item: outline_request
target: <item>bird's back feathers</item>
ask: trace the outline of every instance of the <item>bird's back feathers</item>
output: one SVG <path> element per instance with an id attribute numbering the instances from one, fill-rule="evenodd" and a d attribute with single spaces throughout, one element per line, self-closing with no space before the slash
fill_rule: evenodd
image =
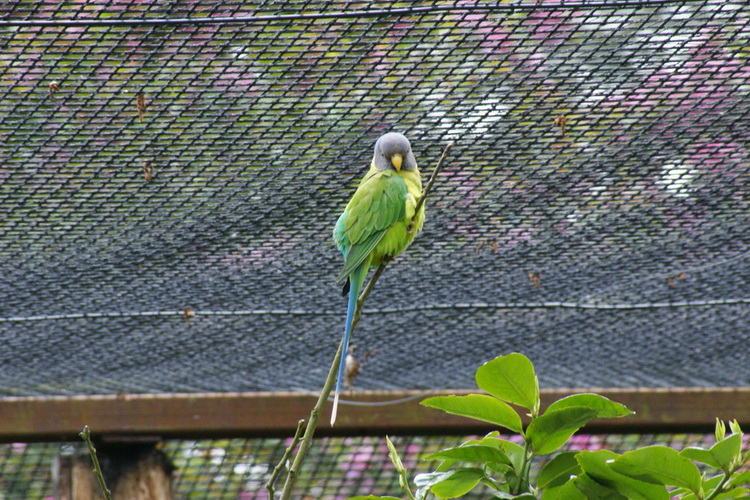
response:
<path id="1" fill-rule="evenodd" d="M 404 179 L 394 171 L 377 171 L 365 178 L 340 217 L 334 230 L 334 238 L 345 259 L 344 267 L 337 278 L 337 282 L 343 281 L 370 255 L 393 225 L 404 219 L 407 201 L 407 188 Z"/>

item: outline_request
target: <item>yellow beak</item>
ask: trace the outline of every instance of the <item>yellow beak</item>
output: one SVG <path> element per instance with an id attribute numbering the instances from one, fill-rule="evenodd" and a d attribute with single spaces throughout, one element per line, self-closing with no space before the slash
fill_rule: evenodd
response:
<path id="1" fill-rule="evenodd" d="M 394 153 L 391 157 L 391 162 L 397 171 L 400 171 L 402 165 L 403 157 L 402 155 L 398 153 Z"/>

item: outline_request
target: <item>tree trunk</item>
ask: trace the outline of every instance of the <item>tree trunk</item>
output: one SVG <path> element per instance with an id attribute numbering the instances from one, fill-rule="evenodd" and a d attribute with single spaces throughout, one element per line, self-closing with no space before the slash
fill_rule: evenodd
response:
<path id="1" fill-rule="evenodd" d="M 163 452 L 157 449 L 154 443 L 119 443 L 96 443 L 97 455 L 107 487 L 111 491 L 113 500 L 173 500 L 173 496 L 171 484 L 173 467 Z M 59 456 L 57 465 L 56 500 L 100 500 L 105 498 L 98 481 L 92 472 L 93 468 L 91 457 L 87 453 Z"/>

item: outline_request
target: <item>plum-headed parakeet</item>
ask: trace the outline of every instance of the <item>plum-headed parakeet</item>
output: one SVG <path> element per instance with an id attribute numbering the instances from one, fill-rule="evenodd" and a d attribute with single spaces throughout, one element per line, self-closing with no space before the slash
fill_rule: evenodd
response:
<path id="1" fill-rule="evenodd" d="M 421 176 L 409 142 L 405 136 L 397 133 L 387 133 L 377 140 L 370 168 L 335 225 L 333 237 L 345 260 L 343 269 L 337 278 L 337 282 L 348 282 L 348 305 L 342 355 L 338 373 L 331 419 L 331 425 L 335 423 L 339 395 L 344 372 L 344 361 L 348 348 L 353 316 L 358 296 L 370 267 L 376 266 L 396 256 L 411 244 L 415 235 L 422 227 L 424 220 L 424 204 L 416 214 L 416 206 L 422 194 Z"/>

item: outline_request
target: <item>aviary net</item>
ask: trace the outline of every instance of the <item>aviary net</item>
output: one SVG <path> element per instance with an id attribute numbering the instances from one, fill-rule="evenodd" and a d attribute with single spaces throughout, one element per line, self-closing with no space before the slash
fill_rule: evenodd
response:
<path id="1" fill-rule="evenodd" d="M 364 365 L 357 389 L 472 388 L 475 367 L 497 355 L 519 350 L 534 361 L 543 387 L 647 387 L 748 385 L 750 250 L 750 3 L 738 0 L 572 1 L 509 3 L 423 1 L 403 3 L 317 2 L 7 2 L 0 12 L 0 394 L 29 396 L 143 392 L 319 390 L 343 330 L 345 301 L 334 281 L 342 263 L 330 236 L 333 224 L 368 166 L 376 137 L 392 129 L 407 134 L 426 177 L 448 142 L 455 144 L 427 202 L 427 222 L 413 245 L 387 269 L 368 302 L 354 339 Z"/>

